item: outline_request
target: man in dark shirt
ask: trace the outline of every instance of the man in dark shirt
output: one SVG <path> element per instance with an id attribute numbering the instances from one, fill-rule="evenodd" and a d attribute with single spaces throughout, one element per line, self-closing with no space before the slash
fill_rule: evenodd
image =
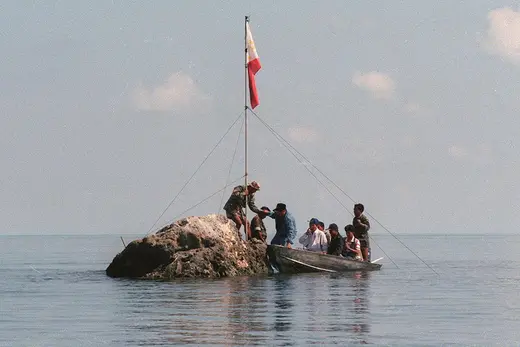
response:
<path id="1" fill-rule="evenodd" d="M 356 203 L 354 207 L 353 230 L 354 235 L 360 242 L 362 255 L 364 261 L 370 261 L 370 242 L 368 232 L 370 228 L 370 224 L 368 218 L 363 214 L 364 210 L 364 205 L 360 203 Z"/>
<path id="2" fill-rule="evenodd" d="M 328 246 L 327 253 L 327 254 L 334 255 L 338 256 L 342 254 L 344 242 L 341 236 L 340 236 L 337 224 L 333 223 L 329 225 L 328 230 L 330 231 L 331 239 Z"/>

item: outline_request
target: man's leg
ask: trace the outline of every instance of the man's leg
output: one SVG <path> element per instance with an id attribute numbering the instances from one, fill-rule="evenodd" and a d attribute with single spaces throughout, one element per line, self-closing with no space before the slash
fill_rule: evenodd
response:
<path id="1" fill-rule="evenodd" d="M 368 248 L 366 247 L 361 247 L 362 255 L 364 261 L 368 261 Z"/>
<path id="2" fill-rule="evenodd" d="M 366 240 L 360 240 L 360 245 L 363 261 L 368 261 L 369 257 L 368 256 L 368 245 Z"/>
<path id="3" fill-rule="evenodd" d="M 235 223 L 238 233 L 239 238 L 241 238 L 240 233 L 240 229 L 243 223 L 243 221 L 240 214 L 236 211 L 234 212 L 227 212 L 226 215 L 228 218 L 229 219 L 230 219 Z"/>
<path id="4" fill-rule="evenodd" d="M 248 221 L 244 215 L 242 220 L 245 227 L 245 234 L 246 240 L 250 240 L 252 236 L 251 234 L 251 230 L 249 221 Z"/>

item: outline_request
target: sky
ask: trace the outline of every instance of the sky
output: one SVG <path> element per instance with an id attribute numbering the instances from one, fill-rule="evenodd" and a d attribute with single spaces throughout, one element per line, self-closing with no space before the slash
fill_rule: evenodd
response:
<path id="1" fill-rule="evenodd" d="M 253 111 L 307 158 L 298 161 L 253 114 L 248 121 L 249 179 L 261 183 L 256 203 L 272 207 L 284 201 L 302 233 L 311 217 L 343 226 L 351 222 L 353 201 L 363 203 L 372 219 L 371 235 L 394 234 L 441 233 L 501 234 L 516 233 L 520 220 L 520 46 L 520 7 L 517 2 L 472 0 L 456 2 L 410 1 L 377 2 L 313 1 L 153 1 L 80 1 L 3 1 L 0 5 L 0 218 L 2 227 L 0 234 L 143 234 L 186 216 L 220 213 L 233 185 L 244 174 L 244 16 L 249 14 L 252 33 L 262 67 L 256 76 L 260 105 Z M 195 170 L 237 119 L 235 124 L 199 170 Z M 273 235 L 274 222 L 268 220 L 269 236 Z"/>

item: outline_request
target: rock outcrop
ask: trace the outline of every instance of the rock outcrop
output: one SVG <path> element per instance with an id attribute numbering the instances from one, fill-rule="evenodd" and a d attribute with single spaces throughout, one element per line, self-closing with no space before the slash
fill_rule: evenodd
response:
<path id="1" fill-rule="evenodd" d="M 223 215 L 210 215 L 201 217 L 189 217 L 178 221 L 161 229 L 154 234 L 129 243 L 123 251 L 116 256 L 106 270 L 106 274 L 111 277 L 147 278 L 152 279 L 199 278 L 211 278 L 246 275 L 267 274 L 266 253 L 266 245 L 259 240 L 243 241 L 240 236 L 234 224 Z"/>

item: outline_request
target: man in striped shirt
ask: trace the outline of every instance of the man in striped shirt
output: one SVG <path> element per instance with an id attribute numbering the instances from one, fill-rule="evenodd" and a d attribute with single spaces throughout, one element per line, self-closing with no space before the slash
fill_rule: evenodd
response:
<path id="1" fill-rule="evenodd" d="M 363 258 L 361 252 L 361 245 L 359 240 L 354 236 L 353 229 L 353 225 L 348 225 L 344 228 L 347 234 L 347 238 L 345 240 L 344 251 L 342 255 L 345 257 L 351 258 L 357 260 L 362 260 Z"/>

